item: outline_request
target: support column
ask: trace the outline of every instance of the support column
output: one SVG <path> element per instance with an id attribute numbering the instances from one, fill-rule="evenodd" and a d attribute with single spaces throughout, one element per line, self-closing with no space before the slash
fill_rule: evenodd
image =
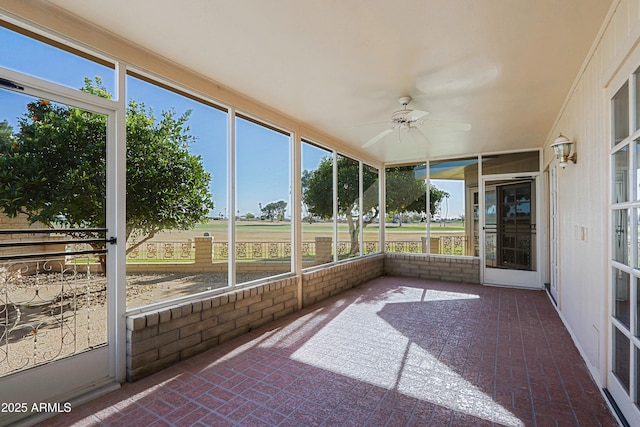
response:
<path id="1" fill-rule="evenodd" d="M 325 237 L 315 236 L 315 259 L 318 264 L 323 264 L 331 262 L 333 260 L 332 255 L 332 237 Z"/>

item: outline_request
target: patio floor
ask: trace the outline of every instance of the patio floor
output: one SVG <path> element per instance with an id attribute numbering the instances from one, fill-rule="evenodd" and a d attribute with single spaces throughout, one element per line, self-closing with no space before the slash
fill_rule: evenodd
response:
<path id="1" fill-rule="evenodd" d="M 71 413 L 48 420 L 43 425 L 180 426 L 485 426 L 613 426 L 617 424 L 545 292 L 521 290 L 392 277 L 379 278 L 322 303 L 307 308 L 200 355 L 76 408 Z"/>

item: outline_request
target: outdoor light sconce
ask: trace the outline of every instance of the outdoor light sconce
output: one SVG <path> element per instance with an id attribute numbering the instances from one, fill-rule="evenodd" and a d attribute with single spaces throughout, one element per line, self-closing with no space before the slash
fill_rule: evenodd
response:
<path id="1" fill-rule="evenodd" d="M 559 165 L 564 169 L 570 159 L 574 164 L 577 163 L 577 154 L 575 151 L 571 155 L 572 147 L 575 142 L 570 140 L 561 133 L 555 140 L 551 147 L 553 148 L 555 155 L 559 162 Z"/>

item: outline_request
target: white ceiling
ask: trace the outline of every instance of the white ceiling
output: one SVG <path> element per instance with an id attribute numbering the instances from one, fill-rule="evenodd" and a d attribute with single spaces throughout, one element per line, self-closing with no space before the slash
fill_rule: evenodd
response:
<path id="1" fill-rule="evenodd" d="M 50 0 L 50 2 L 129 40 L 318 129 L 386 163 L 516 149 L 541 147 L 609 10 L 611 0 L 305 0 L 135 0 Z M 399 109 L 398 97 L 405 95 L 415 97 L 409 108 L 430 111 L 430 118 L 471 123 L 471 132 L 432 127 L 428 123 L 422 126 L 429 143 L 417 134 L 398 142 L 397 132 L 362 150 L 363 144 L 388 126 L 384 124 L 365 126 L 360 125 L 388 121 L 392 112 Z"/>

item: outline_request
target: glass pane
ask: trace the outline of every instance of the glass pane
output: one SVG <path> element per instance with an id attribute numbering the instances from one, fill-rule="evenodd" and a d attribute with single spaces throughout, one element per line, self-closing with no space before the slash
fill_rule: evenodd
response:
<path id="1" fill-rule="evenodd" d="M 614 268 L 613 284 L 614 300 L 613 315 L 625 325 L 629 328 L 630 326 L 630 274 Z"/>
<path id="2" fill-rule="evenodd" d="M 473 203 L 472 208 L 472 230 L 471 234 L 473 237 L 473 241 L 472 256 L 479 256 L 479 232 L 480 228 L 479 223 L 479 193 L 476 187 L 472 192 Z"/>
<path id="3" fill-rule="evenodd" d="M 421 253 L 427 251 L 426 230 L 426 176 L 424 164 L 389 167 L 385 169 L 386 189 L 386 213 L 387 217 L 385 221 L 385 250 L 389 252 Z M 438 250 L 438 244 L 433 244 L 431 250 Z"/>
<path id="4" fill-rule="evenodd" d="M 635 387 L 636 393 L 635 400 L 634 400 L 637 405 L 640 403 L 640 350 L 636 347 L 634 347 L 635 357 Z"/>
<path id="5" fill-rule="evenodd" d="M 630 376 L 630 344 L 629 340 L 620 330 L 613 326 L 614 331 L 613 340 L 613 349 L 614 353 L 613 358 L 613 372 L 627 391 L 629 390 Z"/>
<path id="6" fill-rule="evenodd" d="M 487 185 L 485 192 L 485 258 L 487 267 L 497 267 L 497 211 L 497 195 L 495 187 Z"/>
<path id="7" fill-rule="evenodd" d="M 0 25 L 0 57 L 2 61 L 1 66 L 12 69 L 76 89 L 84 88 L 84 78 L 93 79 L 98 76 L 109 93 L 115 94 L 115 71 L 113 65 L 94 61 L 78 55 L 11 30 Z"/>
<path id="8" fill-rule="evenodd" d="M 485 185 L 485 228 L 487 263 L 487 267 L 492 267 L 532 271 L 536 270 L 537 266 L 535 254 L 536 229 L 534 180 L 498 180 L 496 181 L 487 181 Z"/>
<path id="9" fill-rule="evenodd" d="M 615 186 L 613 194 L 613 202 L 616 203 L 624 202 L 628 200 L 628 188 L 629 166 L 628 146 L 625 146 L 613 155 L 613 166 L 615 177 Z"/>
<path id="10" fill-rule="evenodd" d="M 303 267 L 329 263 L 333 261 L 333 240 L 334 232 L 333 209 L 334 192 L 333 187 L 333 157 L 332 152 L 309 143 L 302 141 L 302 213 L 303 217 L 302 232 L 302 246 Z"/>
<path id="11" fill-rule="evenodd" d="M 629 136 L 629 100 L 628 81 L 621 88 L 612 99 L 613 129 L 613 146 L 614 146 Z"/>
<path id="12" fill-rule="evenodd" d="M 449 255 L 479 255 L 477 227 L 474 232 L 474 224 L 466 220 L 474 216 L 474 205 L 467 202 L 467 193 L 471 194 L 471 189 L 478 187 L 478 160 L 476 156 L 472 158 L 430 162 L 430 182 L 431 210 L 434 215 L 433 220 L 430 225 L 432 246 L 437 242 L 438 253 Z"/>
<path id="13" fill-rule="evenodd" d="M 106 267 L 109 260 L 105 252 L 106 224 L 106 141 L 107 117 L 68 105 L 0 89 L 0 229 L 13 229 L 16 233 L 0 235 L 0 253 L 4 258 L 0 264 L 0 376 L 24 370 L 89 350 L 106 344 L 108 339 Z M 79 239 L 93 239 L 92 243 L 74 242 Z M 26 231 L 46 230 L 40 234 Z"/>
<path id="14" fill-rule="evenodd" d="M 338 258 L 343 259 L 358 256 L 360 255 L 359 238 L 359 180 L 359 162 L 343 156 L 338 156 Z"/>
<path id="15" fill-rule="evenodd" d="M 482 156 L 482 169 L 483 175 L 514 173 L 535 172 L 539 171 L 540 166 L 539 159 L 539 151 L 528 152 L 514 153 L 494 155 Z"/>
<path id="16" fill-rule="evenodd" d="M 128 75 L 127 80 L 127 94 L 129 98 L 127 112 L 127 217 L 128 223 L 135 221 L 141 225 L 127 239 L 127 309 L 228 286 L 227 160 L 227 113 L 147 81 Z"/>
<path id="17" fill-rule="evenodd" d="M 635 154 L 636 164 L 636 187 L 635 198 L 636 200 L 640 200 L 640 141 L 636 140 L 635 142 L 636 150 Z"/>
<path id="18" fill-rule="evenodd" d="M 640 72 L 640 68 L 635 71 L 634 75 L 635 85 L 635 104 L 634 108 L 635 112 L 635 124 L 634 131 L 640 128 L 640 78 L 639 80 Z"/>
<path id="19" fill-rule="evenodd" d="M 291 271 L 291 253 L 292 249 L 290 203 L 290 148 L 291 140 L 289 136 L 242 118 L 237 118 L 236 163 L 236 214 L 235 218 L 236 236 L 236 282 L 240 283 L 259 279 Z"/>
<path id="20" fill-rule="evenodd" d="M 535 270 L 533 260 L 531 256 L 533 248 L 532 244 L 535 238 L 534 231 L 535 220 L 532 210 L 532 181 L 526 181 L 510 184 L 502 184 L 497 187 L 499 201 L 498 210 L 498 232 L 499 240 L 498 263 L 504 267 L 525 270 Z"/>
<path id="21" fill-rule="evenodd" d="M 637 226 L 636 230 L 637 238 L 636 242 L 637 256 L 638 256 L 636 266 L 634 266 L 638 269 L 640 269 L 640 209 L 638 208 L 637 207 L 634 211 L 636 216 L 637 222 Z"/>
<path id="22" fill-rule="evenodd" d="M 629 229 L 630 223 L 629 212 L 627 209 L 613 210 L 614 229 L 613 236 L 613 260 L 630 266 L 630 248 Z"/>
<path id="23" fill-rule="evenodd" d="M 631 308 L 636 310 L 635 316 L 636 322 L 634 335 L 640 336 L 640 279 L 634 277 L 633 282 L 636 288 L 636 304 Z M 639 375 L 640 375 L 640 371 L 637 371 Z"/>
<path id="24" fill-rule="evenodd" d="M 363 164 L 363 208 L 364 212 L 363 221 L 363 239 L 364 245 L 363 250 L 363 254 L 368 254 L 380 252 L 379 243 L 380 230 L 379 226 L 380 222 L 379 212 L 380 208 L 379 203 L 379 170 L 375 167 Z"/>

